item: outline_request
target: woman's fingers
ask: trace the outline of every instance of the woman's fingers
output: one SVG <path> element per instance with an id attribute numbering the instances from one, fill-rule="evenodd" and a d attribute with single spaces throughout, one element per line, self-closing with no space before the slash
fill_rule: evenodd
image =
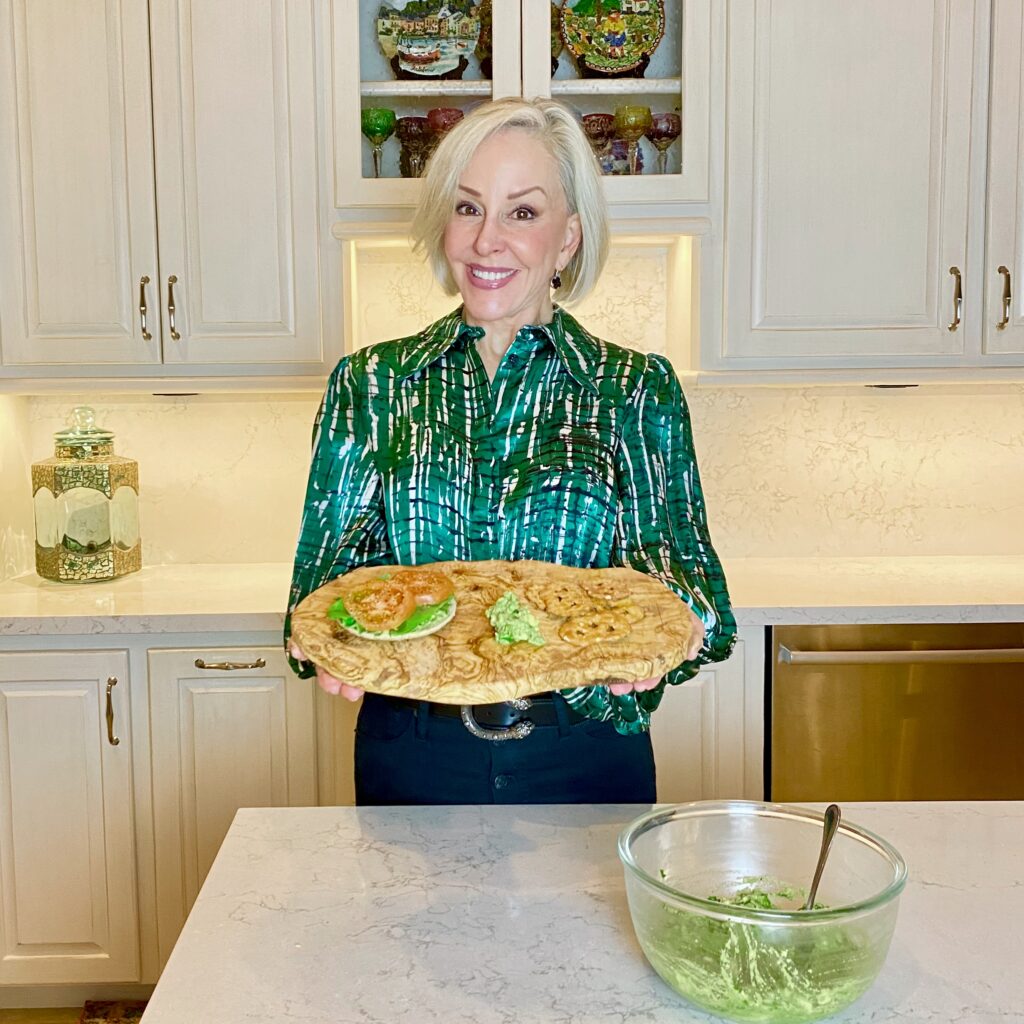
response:
<path id="1" fill-rule="evenodd" d="M 631 692 L 641 692 L 655 688 L 661 681 L 662 677 L 658 676 L 641 681 L 613 683 L 608 686 L 611 693 L 617 696 L 625 695 Z"/>
<path id="2" fill-rule="evenodd" d="M 344 683 L 321 668 L 317 666 L 317 683 L 326 692 L 332 695 L 339 696 L 351 701 L 355 701 L 362 697 L 365 691 L 360 688 Z"/>
<path id="3" fill-rule="evenodd" d="M 365 691 L 361 688 L 344 683 L 319 666 L 316 666 L 316 677 L 318 685 L 328 694 L 340 696 L 350 701 L 358 700 L 363 696 Z M 305 654 L 294 641 L 289 641 L 288 651 L 290 656 L 298 661 L 307 661 Z"/>

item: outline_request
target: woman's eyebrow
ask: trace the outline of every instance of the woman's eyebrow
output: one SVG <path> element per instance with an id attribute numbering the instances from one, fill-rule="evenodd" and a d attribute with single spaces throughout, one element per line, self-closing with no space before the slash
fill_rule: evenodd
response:
<path id="1" fill-rule="evenodd" d="M 509 199 L 517 199 L 533 191 L 539 191 L 547 197 L 547 193 L 542 187 L 538 185 L 536 186 L 531 186 L 523 190 L 517 192 L 511 193 L 506 197 Z M 481 198 L 481 193 L 463 184 L 458 184 L 458 190 L 468 193 L 477 198 Z"/>

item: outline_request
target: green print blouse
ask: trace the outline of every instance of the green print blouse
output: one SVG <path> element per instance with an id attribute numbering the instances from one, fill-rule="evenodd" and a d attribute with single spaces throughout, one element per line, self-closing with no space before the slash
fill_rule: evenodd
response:
<path id="1" fill-rule="evenodd" d="M 551 324 L 521 328 L 490 382 L 474 343 L 484 332 L 463 322 L 460 308 L 414 336 L 365 348 L 342 358 L 330 378 L 314 430 L 314 446 L 288 611 L 311 591 L 355 566 L 387 563 L 414 564 L 448 560 L 533 559 L 582 567 L 631 566 L 660 580 L 687 603 L 704 622 L 707 637 L 697 659 L 674 668 L 655 690 L 616 697 L 601 685 L 562 691 L 570 705 L 586 716 L 611 722 L 623 734 L 647 729 L 666 685 L 691 678 L 703 663 L 726 659 L 735 640 L 735 625 L 720 562 L 710 542 L 686 403 L 670 363 L 663 356 L 642 354 L 594 338 L 557 306 Z"/>

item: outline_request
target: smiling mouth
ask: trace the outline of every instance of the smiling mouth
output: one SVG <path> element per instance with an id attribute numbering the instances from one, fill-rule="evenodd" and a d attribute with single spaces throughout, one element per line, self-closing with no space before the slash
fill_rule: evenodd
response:
<path id="1" fill-rule="evenodd" d="M 511 269 L 490 269 L 481 267 L 469 266 L 470 277 L 477 283 L 490 286 L 497 286 L 511 279 L 518 271 Z"/>

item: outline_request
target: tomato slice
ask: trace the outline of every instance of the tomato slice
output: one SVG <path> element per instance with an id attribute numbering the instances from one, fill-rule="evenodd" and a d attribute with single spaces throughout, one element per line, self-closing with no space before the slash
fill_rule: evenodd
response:
<path id="1" fill-rule="evenodd" d="M 422 605 L 438 604 L 446 600 L 454 594 L 454 588 L 451 579 L 442 571 L 413 567 L 401 571 L 394 577 L 413 593 L 417 604 Z"/>
<path id="2" fill-rule="evenodd" d="M 382 632 L 394 629 L 403 623 L 416 608 L 417 602 L 413 591 L 396 578 L 386 579 L 372 579 L 343 590 L 341 595 L 346 609 L 359 626 L 371 632 Z"/>

